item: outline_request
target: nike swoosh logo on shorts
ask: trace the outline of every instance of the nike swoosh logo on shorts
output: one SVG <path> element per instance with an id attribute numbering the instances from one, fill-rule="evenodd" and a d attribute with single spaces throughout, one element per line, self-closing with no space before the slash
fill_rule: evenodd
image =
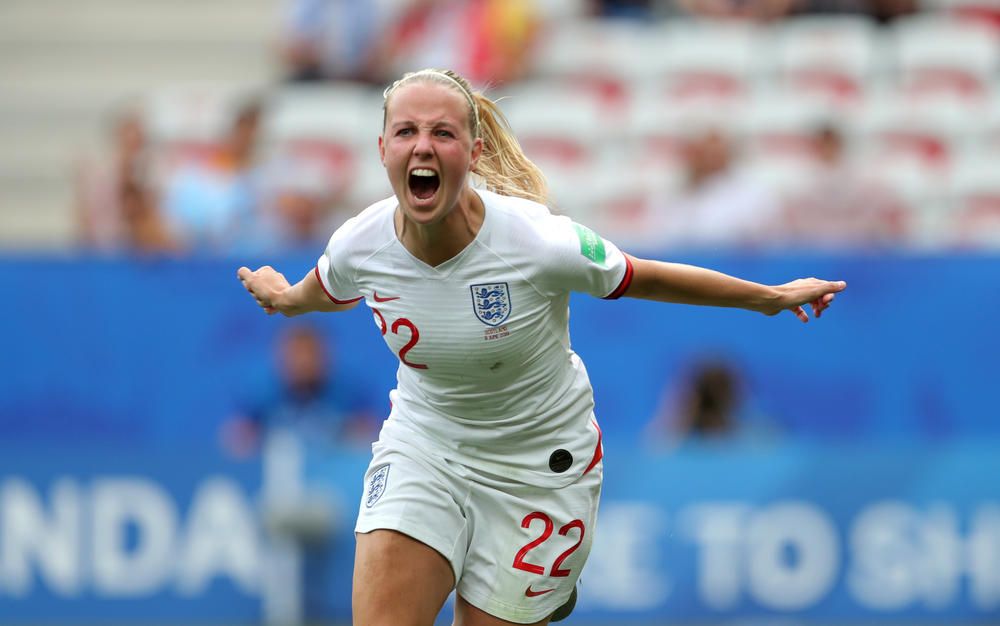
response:
<path id="1" fill-rule="evenodd" d="M 530 584 L 525 591 L 525 595 L 528 597 L 534 597 L 546 594 L 555 590 L 554 588 L 547 589 L 536 591 L 532 590 Z"/>
<path id="2" fill-rule="evenodd" d="M 373 297 L 376 302 L 386 302 L 394 300 L 399 299 L 399 296 L 391 297 L 380 297 L 376 290 L 373 294 Z"/>

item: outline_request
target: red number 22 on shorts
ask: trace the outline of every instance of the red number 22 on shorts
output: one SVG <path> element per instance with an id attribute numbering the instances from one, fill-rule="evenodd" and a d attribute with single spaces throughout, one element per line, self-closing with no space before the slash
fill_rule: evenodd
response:
<path id="1" fill-rule="evenodd" d="M 551 536 L 554 526 L 552 519 L 544 513 L 535 511 L 525 516 L 521 523 L 522 528 L 528 529 L 533 521 L 540 520 L 544 524 L 542 534 L 527 544 L 520 548 L 515 557 L 513 563 L 513 568 L 544 576 L 545 570 L 543 566 L 527 562 L 526 558 L 529 552 L 543 543 Z M 585 529 L 584 523 L 580 519 L 575 519 L 564 525 L 558 531 L 559 535 L 565 536 L 573 529 L 578 529 L 580 536 L 576 543 L 559 555 L 552 564 L 550 576 L 555 577 L 565 577 L 571 574 L 570 570 L 561 567 L 564 561 L 574 552 L 578 549 L 584 539 Z"/>

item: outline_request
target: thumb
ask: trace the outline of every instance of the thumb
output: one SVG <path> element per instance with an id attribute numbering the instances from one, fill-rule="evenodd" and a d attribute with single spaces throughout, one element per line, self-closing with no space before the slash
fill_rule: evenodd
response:
<path id="1" fill-rule="evenodd" d="M 237 270 L 237 275 L 240 280 L 246 280 L 252 275 L 252 271 L 246 266 L 242 266 Z"/>

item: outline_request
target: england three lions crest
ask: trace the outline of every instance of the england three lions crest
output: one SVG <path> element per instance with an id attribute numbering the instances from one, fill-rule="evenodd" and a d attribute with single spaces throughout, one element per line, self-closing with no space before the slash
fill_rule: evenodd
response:
<path id="1" fill-rule="evenodd" d="M 368 487 L 368 491 L 366 501 L 366 506 L 370 508 L 380 499 L 386 489 L 388 476 L 390 465 L 386 464 L 377 469 L 371 476 Z"/>
<path id="2" fill-rule="evenodd" d="M 470 286 L 474 311 L 478 319 L 491 326 L 497 326 L 504 322 L 509 317 L 511 310 L 511 304 L 508 283 L 492 283 L 490 284 L 478 284 Z"/>

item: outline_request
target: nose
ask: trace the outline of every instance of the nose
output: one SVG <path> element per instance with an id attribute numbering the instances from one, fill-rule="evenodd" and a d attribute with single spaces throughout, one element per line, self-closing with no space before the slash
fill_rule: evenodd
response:
<path id="1" fill-rule="evenodd" d="M 433 150 L 430 132 L 419 132 L 417 135 L 414 146 L 414 154 L 424 156 L 431 154 Z"/>

